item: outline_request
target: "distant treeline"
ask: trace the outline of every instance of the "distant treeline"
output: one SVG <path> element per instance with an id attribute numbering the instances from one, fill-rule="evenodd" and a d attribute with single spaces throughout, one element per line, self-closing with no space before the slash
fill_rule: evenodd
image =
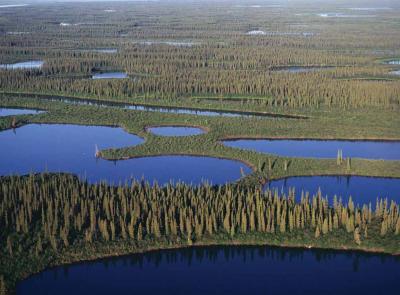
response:
<path id="1" fill-rule="evenodd" d="M 387 21 L 385 26 L 375 22 L 375 18 L 347 22 L 344 18 L 333 26 L 309 11 L 300 18 L 284 14 L 277 18 L 274 9 L 253 9 L 234 7 L 230 4 L 215 4 L 208 8 L 199 6 L 195 3 L 178 7 L 174 4 L 141 5 L 143 4 L 116 4 L 115 13 L 108 13 L 90 4 L 51 6 L 36 11 L 34 5 L 28 10 L 5 14 L 4 36 L 0 40 L 0 63 L 7 63 L 35 59 L 45 60 L 45 66 L 39 71 L 0 71 L 0 89 L 17 90 L 120 99 L 140 96 L 173 99 L 194 96 L 217 97 L 244 96 L 265 98 L 265 106 L 311 107 L 326 106 L 337 106 L 347 108 L 365 106 L 378 106 L 391 107 L 400 105 L 400 85 L 397 78 L 389 75 L 390 67 L 376 62 L 379 57 L 396 54 L 400 44 L 397 34 L 398 28 L 388 22 L 397 15 L 389 9 L 379 15 Z M 93 81 L 88 78 L 91 73 L 99 70 L 120 70 L 128 73 L 132 79 L 120 80 Z M 308 73 L 291 73 L 275 71 L 286 66 L 314 66 L 322 68 Z M 100 48 L 118 48 L 118 53 L 104 53 L 93 51 Z M 267 35 L 251 36 L 245 35 L 250 30 L 263 30 Z M 292 7 L 293 12 L 302 13 L 301 8 Z M 176 19 L 176 9 L 179 9 L 179 19 Z M 379 45 L 380 51 L 373 50 Z M 273 23 L 265 22 L 273 18 Z"/>

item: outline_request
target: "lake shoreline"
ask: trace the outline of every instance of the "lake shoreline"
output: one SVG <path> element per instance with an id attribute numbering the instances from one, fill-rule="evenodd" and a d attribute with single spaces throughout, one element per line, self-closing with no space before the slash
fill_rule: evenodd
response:
<path id="1" fill-rule="evenodd" d="M 149 246 L 118 253 L 105 253 L 103 254 L 99 253 L 93 254 L 91 258 L 74 256 L 76 259 L 66 260 L 61 257 L 60 260 L 50 264 L 46 267 L 36 272 L 24 274 L 22 278 L 17 281 L 16 285 L 21 282 L 37 274 L 62 266 L 71 266 L 83 263 L 101 261 L 110 258 L 119 258 L 136 254 L 143 254 L 153 252 L 158 252 L 168 250 L 174 250 L 195 248 L 199 248 L 203 247 L 208 248 L 212 247 L 227 246 L 250 247 L 259 246 L 275 248 L 290 249 L 317 250 L 329 250 L 347 253 L 349 252 L 358 253 L 362 253 L 392 256 L 400 256 L 400 252 L 389 252 L 375 248 L 367 248 L 346 246 L 338 247 L 326 247 L 293 243 L 284 243 L 280 244 L 274 243 L 267 243 L 263 241 L 252 241 L 252 242 L 236 240 L 224 242 L 213 241 L 201 242 L 195 242 L 191 245 L 183 244 L 159 246 Z M 9 291 L 12 294 L 16 292 L 15 287 Z"/>

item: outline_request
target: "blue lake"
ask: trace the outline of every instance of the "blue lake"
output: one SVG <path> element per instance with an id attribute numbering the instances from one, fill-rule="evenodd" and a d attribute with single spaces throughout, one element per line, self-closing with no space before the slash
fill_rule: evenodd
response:
<path id="1" fill-rule="evenodd" d="M 267 247 L 230 247 L 194 248 L 153 252 L 53 268 L 31 277 L 17 285 L 16 293 L 20 295 L 27 294 L 144 294 L 280 294 L 336 295 L 373 294 L 397 295 L 400 276 L 400 261 L 398 257 L 362 253 L 314 250 L 286 249 Z"/>
<path id="2" fill-rule="evenodd" d="M 356 176 L 349 177 L 339 176 L 313 176 L 311 177 L 294 177 L 273 181 L 268 184 L 264 187 L 273 190 L 277 189 L 280 193 L 282 191 L 287 193 L 290 188 L 295 188 L 296 195 L 296 199 L 300 201 L 301 191 L 308 192 L 312 195 L 317 193 L 319 189 L 320 189 L 323 196 L 328 196 L 330 202 L 332 205 L 334 196 L 341 197 L 343 201 L 347 203 L 350 195 L 354 203 L 362 205 L 371 202 L 374 209 L 377 197 L 384 198 L 388 198 L 389 201 L 394 199 L 398 204 L 400 201 L 400 179 L 362 177 Z"/>
<path id="3" fill-rule="evenodd" d="M 187 127 L 167 126 L 158 127 L 151 127 L 147 128 L 148 131 L 155 134 L 155 135 L 164 136 L 184 136 L 199 135 L 205 133 L 203 132 L 205 131 L 200 128 L 192 127 Z"/>
<path id="4" fill-rule="evenodd" d="M 31 109 L 27 109 L 11 108 L 1 108 L 0 106 L 0 117 L 9 116 L 21 115 L 32 114 L 38 114 L 43 113 L 43 111 Z"/>
<path id="5" fill-rule="evenodd" d="M 341 149 L 343 153 L 343 157 L 375 159 L 394 160 L 400 160 L 400 141 L 392 142 L 364 141 L 315 140 L 279 140 L 257 139 L 240 139 L 238 140 L 227 140 L 222 142 L 227 146 L 237 148 L 252 150 L 258 152 L 272 154 L 289 157 L 336 158 L 339 149 Z"/>
<path id="6" fill-rule="evenodd" d="M 44 63 L 45 62 L 37 60 L 39 61 L 32 61 L 20 62 L 12 64 L 0 64 L 0 69 L 12 70 L 27 69 L 40 69 L 43 65 Z"/>
<path id="7" fill-rule="evenodd" d="M 0 132 L 0 175 L 25 174 L 32 172 L 67 172 L 76 174 L 92 182 L 103 180 L 116 183 L 134 178 L 139 179 L 143 178 L 150 182 L 156 181 L 160 184 L 165 184 L 171 180 L 175 182 L 182 181 L 188 183 L 199 184 L 205 181 L 214 184 L 221 184 L 234 181 L 241 177 L 241 167 L 244 173 L 250 173 L 251 169 L 241 162 L 207 157 L 183 156 L 168 156 L 148 157 L 117 161 L 109 161 L 95 158 L 95 145 L 100 149 L 115 148 L 138 145 L 144 141 L 140 137 L 130 134 L 119 128 L 92 126 L 45 124 L 31 124 L 17 129 Z"/>
<path id="8" fill-rule="evenodd" d="M 97 73 L 93 75 L 92 74 L 92 79 L 123 79 L 128 78 L 128 75 L 126 73 L 122 72 L 107 72 L 103 73 Z"/>

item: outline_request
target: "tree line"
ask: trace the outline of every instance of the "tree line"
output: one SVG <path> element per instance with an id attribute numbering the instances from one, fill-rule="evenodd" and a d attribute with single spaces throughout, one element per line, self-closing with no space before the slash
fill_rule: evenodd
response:
<path id="1" fill-rule="evenodd" d="M 3 230 L 1 234 L 3 248 L 11 257 L 15 252 L 32 249 L 18 249 L 24 245 L 18 242 L 20 237 L 30 237 L 34 243 L 33 247 L 38 255 L 48 246 L 56 250 L 77 242 L 92 243 L 96 241 L 156 239 L 162 237 L 185 239 L 189 243 L 222 232 L 232 237 L 254 232 L 276 234 L 310 231 L 316 238 L 343 230 L 354 235 L 354 241 L 358 244 L 370 237 L 369 230 L 371 226 L 377 225 L 381 236 L 400 234 L 399 207 L 396 202 L 378 198 L 374 210 L 371 204 L 356 206 L 351 199 L 345 204 L 334 196 L 332 207 L 327 198 L 320 193 L 312 196 L 304 192 L 296 202 L 294 190 L 287 195 L 272 191 L 263 192 L 259 189 L 246 189 L 230 185 L 213 187 L 207 185 L 191 187 L 184 184 L 170 185 L 163 187 L 135 181 L 130 185 L 109 186 L 105 184 L 91 185 L 66 175 L 50 176 L 42 174 L 41 176 L 17 177 L 2 178 L 0 190 L 1 201 L 0 212 L 0 225 Z"/>

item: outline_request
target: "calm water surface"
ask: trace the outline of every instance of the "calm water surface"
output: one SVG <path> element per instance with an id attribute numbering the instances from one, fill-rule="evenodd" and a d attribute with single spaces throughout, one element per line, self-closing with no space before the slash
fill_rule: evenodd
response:
<path id="1" fill-rule="evenodd" d="M 112 54 L 116 54 L 118 51 L 118 49 L 114 49 L 110 48 L 111 49 L 105 48 L 103 49 L 93 49 L 83 50 L 81 51 L 92 52 L 101 53 Z"/>
<path id="2" fill-rule="evenodd" d="M 227 146 L 231 147 L 251 150 L 263 153 L 276 154 L 281 156 L 294 157 L 330 158 L 336 158 L 339 149 L 341 149 L 344 157 L 376 159 L 395 160 L 400 160 L 400 141 L 396 142 L 361 141 L 345 141 L 331 140 L 327 141 L 319 140 L 278 140 L 256 139 L 241 139 L 239 140 L 229 140 L 222 142 Z"/>
<path id="3" fill-rule="evenodd" d="M 92 76 L 92 79 L 123 79 L 128 78 L 128 75 L 126 73 L 122 72 L 106 72 L 104 73 L 97 73 Z"/>
<path id="4" fill-rule="evenodd" d="M 143 178 L 151 182 L 156 181 L 160 184 L 165 184 L 171 180 L 175 182 L 182 181 L 188 183 L 199 184 L 205 181 L 214 184 L 222 184 L 236 180 L 241 177 L 241 167 L 246 174 L 252 170 L 241 162 L 207 157 L 181 156 L 168 156 L 148 157 L 117 161 L 113 162 L 95 158 L 95 145 L 100 149 L 115 148 L 138 145 L 144 141 L 140 137 L 130 134 L 119 128 L 92 126 L 31 124 L 17 129 L 0 132 L 0 175 L 7 175 L 15 173 L 22 174 L 47 171 L 52 172 L 67 172 L 76 174 L 87 179 L 91 182 L 106 180 L 114 183 L 123 182 L 132 178 L 139 179 Z"/>
<path id="5" fill-rule="evenodd" d="M 387 61 L 386 64 L 393 65 L 400 65 L 400 60 L 390 60 L 392 61 Z"/>
<path id="6" fill-rule="evenodd" d="M 9 116 L 19 115 L 32 114 L 38 114 L 43 113 L 43 111 L 31 109 L 27 109 L 11 108 L 1 108 L 0 106 L 0 117 Z"/>
<path id="7" fill-rule="evenodd" d="M 282 249 L 266 247 L 210 247 L 163 251 L 79 264 L 47 270 L 20 283 L 17 287 L 17 294 L 125 294 L 279 294 L 305 294 L 309 295 L 334 294 L 352 295 L 357 294 L 380 294 L 391 295 L 398 294 L 398 283 L 400 279 L 400 261 L 397 257 L 347 252 L 289 249 Z"/>
<path id="8" fill-rule="evenodd" d="M 353 201 L 361 205 L 371 202 L 374 209 L 377 197 L 384 198 L 388 198 L 389 201 L 393 200 L 400 204 L 400 179 L 362 177 L 354 176 L 350 177 L 338 176 L 313 176 L 311 177 L 294 177 L 270 182 L 270 183 L 265 186 L 273 190 L 277 189 L 279 191 L 288 192 L 289 188 L 295 188 L 296 196 L 297 200 L 300 200 L 301 192 L 303 191 L 312 194 L 316 194 L 320 188 L 322 196 L 328 196 L 330 202 L 333 203 L 334 194 L 338 197 L 342 197 L 342 200 L 347 203 L 350 195 Z"/>
<path id="9" fill-rule="evenodd" d="M 205 133 L 203 132 L 205 131 L 200 128 L 194 127 L 186 127 L 168 126 L 165 126 L 161 127 L 151 127 L 147 128 L 148 131 L 157 135 L 162 136 L 184 136 L 199 135 Z"/>
<path id="10" fill-rule="evenodd" d="M 323 66 L 319 67 L 315 66 L 289 66 L 291 67 L 287 67 L 277 68 L 272 71 L 278 72 L 293 73 L 303 73 L 320 71 L 322 70 L 332 68 Z"/>
<path id="11" fill-rule="evenodd" d="M 25 69 L 39 69 L 43 66 L 44 62 L 42 61 L 27 61 L 25 62 L 20 62 L 12 64 L 0 64 L 0 69 L 12 70 Z"/>

